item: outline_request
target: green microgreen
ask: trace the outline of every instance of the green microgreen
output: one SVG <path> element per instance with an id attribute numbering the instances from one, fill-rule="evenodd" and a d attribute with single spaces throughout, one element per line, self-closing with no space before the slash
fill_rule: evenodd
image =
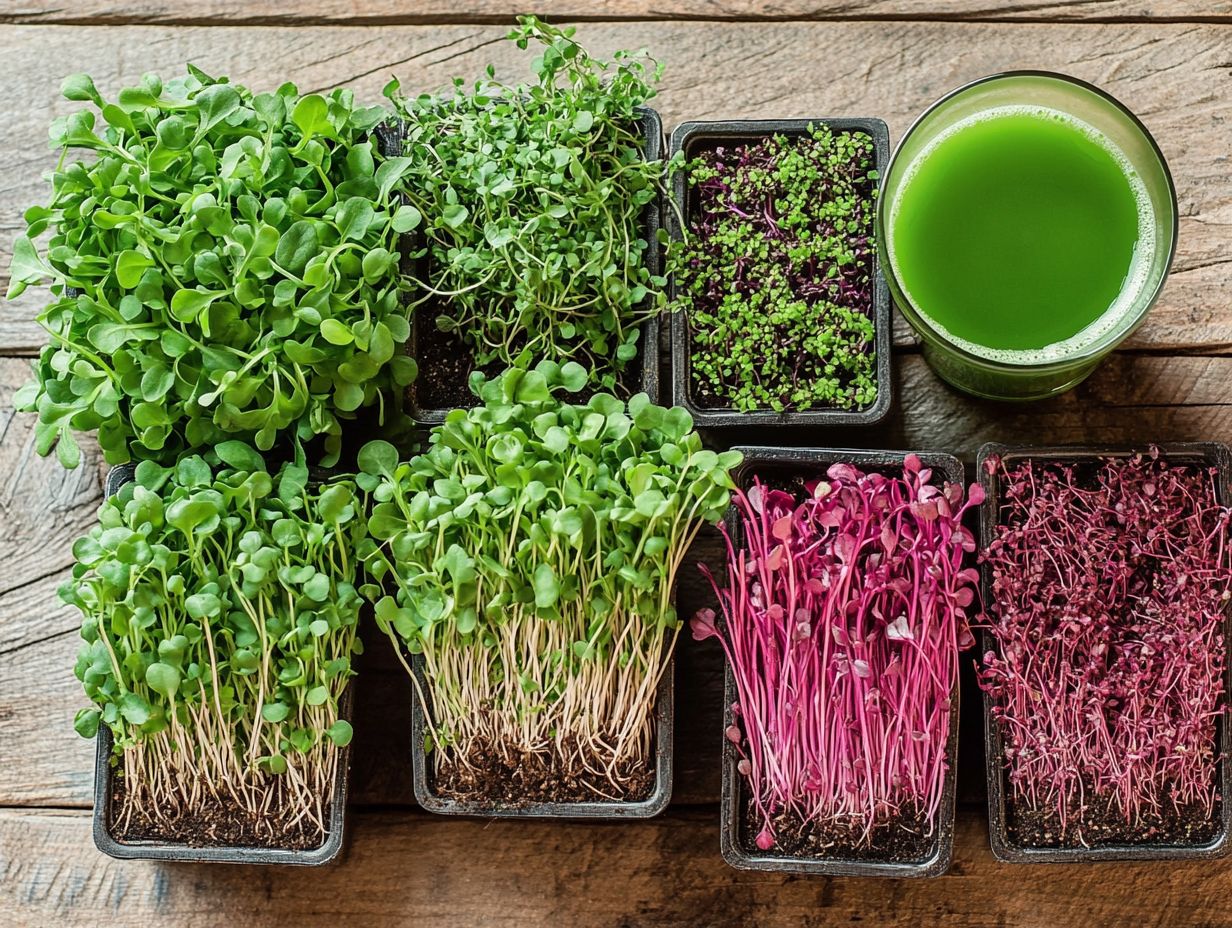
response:
<path id="1" fill-rule="evenodd" d="M 473 351 L 477 367 L 510 367 L 525 349 L 536 359 L 579 361 L 595 372 L 600 386 L 614 388 L 617 375 L 637 353 L 638 325 L 662 309 L 664 278 L 650 273 L 644 213 L 662 189 L 663 164 L 646 160 L 638 107 L 654 96 L 661 68 L 642 52 L 616 52 L 610 62 L 591 57 L 573 38 L 574 30 L 555 28 L 525 16 L 509 37 L 523 50 L 533 43 L 540 51 L 532 65 L 536 83 L 511 85 L 496 81 L 493 68 L 469 89 L 457 78 L 451 93 L 403 98 L 396 80 L 385 91 L 405 120 L 404 156 L 412 163 L 404 190 L 408 204 L 428 219 L 420 230 L 426 257 L 426 298 L 437 303 L 436 326 L 459 335 Z"/>
<path id="2" fill-rule="evenodd" d="M 114 815 L 121 833 L 131 825 L 175 837 L 178 823 L 195 821 L 221 798 L 252 818 L 250 840 L 263 843 L 289 839 L 320 845 L 328 825 L 328 805 L 338 771 L 339 749 L 351 741 L 351 725 L 339 715 L 339 702 L 351 676 L 361 598 L 356 587 L 357 547 L 365 537 L 366 496 L 349 478 L 313 486 L 305 465 L 290 462 L 271 475 L 252 446 L 233 440 L 220 443 L 209 457 L 186 456 L 170 469 L 148 460 L 99 510 L 99 524 L 76 542 L 74 578 L 61 589 L 61 598 L 81 610 L 83 645 L 75 669 L 93 706 L 78 713 L 76 727 L 83 736 L 93 737 L 101 723 L 110 729 L 125 799 Z"/>
<path id="3" fill-rule="evenodd" d="M 379 155 L 372 133 L 388 115 L 382 107 L 357 107 L 349 90 L 301 96 L 292 84 L 259 94 L 189 66 L 187 76 L 166 82 L 150 74 L 108 102 L 84 74 L 65 80 L 64 96 L 92 105 L 53 122 L 50 143 L 63 154 L 51 177 L 51 203 L 26 211 L 27 230 L 15 242 L 9 298 L 33 284 L 51 282 L 52 299 L 38 317 L 52 338 L 35 365 L 35 380 L 17 393 L 17 408 L 38 412 L 37 449 L 75 467 L 80 457 L 74 433 L 96 431 L 105 459 L 114 465 L 136 458 L 172 461 L 185 450 L 239 437 L 268 451 L 280 437 L 303 441 L 324 435 L 323 464 L 339 456 L 342 420 L 369 406 L 384 407 L 415 374 L 415 364 L 398 349 L 409 336 L 408 309 L 402 305 L 396 255 L 398 238 L 421 220 L 394 192 L 408 165 Z M 69 160 L 76 148 L 95 153 L 91 161 Z"/>
<path id="4" fill-rule="evenodd" d="M 740 453 L 704 450 L 686 410 L 661 408 L 639 393 L 626 403 L 603 392 L 576 406 L 566 396 L 587 386 L 587 373 L 578 363 L 542 361 L 532 370 L 517 366 L 496 379 L 472 378 L 481 406 L 452 412 L 431 434 L 427 452 L 406 462 L 385 442 L 370 443 L 360 452 L 361 483 L 375 499 L 368 526 L 377 544 L 367 552 L 366 564 L 377 582 L 389 581 L 395 591 L 377 600 L 375 613 L 382 630 L 424 660 L 432 710 L 431 728 L 438 778 L 491 765 L 523 769 L 534 764 L 581 791 L 577 798 L 628 798 L 653 759 L 655 689 L 669 659 L 679 624 L 671 596 L 676 571 L 701 522 L 721 519 L 729 503 L 730 473 Z"/>
<path id="5" fill-rule="evenodd" d="M 741 410 L 801 411 L 815 408 L 858 409 L 873 404 L 877 394 L 873 317 L 873 226 L 877 176 L 872 138 L 862 132 L 835 132 L 818 123 L 797 139 L 777 134 L 747 145 L 721 146 L 705 152 L 684 167 L 692 201 L 688 236 L 669 245 L 668 264 L 678 292 L 671 308 L 687 313 L 693 386 L 702 404 Z"/>

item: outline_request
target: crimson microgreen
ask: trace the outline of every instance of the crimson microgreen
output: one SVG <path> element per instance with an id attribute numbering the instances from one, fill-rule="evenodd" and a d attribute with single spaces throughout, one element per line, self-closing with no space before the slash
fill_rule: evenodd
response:
<path id="1" fill-rule="evenodd" d="M 749 491 L 735 493 L 739 533 L 727 539 L 727 580 L 715 586 L 721 607 L 721 620 L 708 608 L 692 619 L 695 639 L 718 638 L 726 654 L 738 694 L 727 736 L 739 752 L 756 845 L 760 850 L 839 847 L 842 853 L 862 852 L 910 833 L 923 840 L 934 835 L 949 756 L 951 699 L 958 682 L 958 652 L 973 643 L 965 613 L 974 600 L 976 570 L 962 567 L 965 553 L 975 550 L 974 537 L 960 524 L 965 510 L 983 500 L 982 489 L 974 485 L 965 501 L 961 484 L 938 485 L 914 455 L 907 456 L 901 476 L 866 473 L 847 463 L 832 464 L 824 479 L 809 480 L 802 498 L 755 480 Z"/>
<path id="2" fill-rule="evenodd" d="M 991 579 L 988 627 L 994 647 L 984 656 L 980 682 L 991 696 L 1004 747 L 1012 830 L 1025 845 L 1080 846 L 1166 841 L 1203 842 L 1211 838 L 1214 810 L 1223 801 L 1216 733 L 1227 712 L 1225 686 L 1227 605 L 1232 595 L 1232 552 L 1227 539 L 1232 511 L 1219 503 L 1215 468 L 1171 461 L 1156 450 L 1147 454 L 1069 462 L 989 457 L 985 463 L 1001 488 L 994 537 L 981 558 Z"/>

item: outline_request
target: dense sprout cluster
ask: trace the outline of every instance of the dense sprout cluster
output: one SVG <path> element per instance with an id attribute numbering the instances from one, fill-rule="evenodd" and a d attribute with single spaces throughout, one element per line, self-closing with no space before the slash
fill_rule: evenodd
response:
<path id="1" fill-rule="evenodd" d="M 412 182 L 405 189 L 406 200 L 430 219 L 421 230 L 427 261 L 423 300 L 434 300 L 437 327 L 456 334 L 471 348 L 479 367 L 511 365 L 524 350 L 535 360 L 577 361 L 592 369 L 600 386 L 613 388 L 618 374 L 636 354 L 640 323 L 662 310 L 664 279 L 651 273 L 644 217 L 661 192 L 663 165 L 645 158 L 646 139 L 638 108 L 655 95 L 660 68 L 642 53 L 616 52 L 610 62 L 594 58 L 573 39 L 574 29 L 555 29 L 526 16 L 511 36 L 522 49 L 534 42 L 540 54 L 533 62 L 535 83 L 507 85 L 489 75 L 468 89 L 460 78 L 451 94 L 402 98 L 396 81 L 386 89 L 404 120 L 403 160 L 410 164 Z"/>
<path id="2" fill-rule="evenodd" d="M 792 846 L 861 848 L 884 841 L 889 830 L 932 836 L 942 798 L 950 744 L 951 700 L 958 683 L 958 652 L 973 643 L 965 612 L 974 600 L 977 573 L 962 564 L 975 539 L 961 523 L 965 511 L 983 499 L 977 484 L 965 499 L 961 484 L 937 484 L 915 456 L 907 456 L 901 476 L 866 473 L 847 463 L 833 464 L 803 500 L 755 480 L 748 493 L 736 492 L 739 534 L 727 536 L 727 581 L 714 586 L 721 606 L 721 622 L 709 608 L 692 619 L 693 636 L 700 640 L 718 636 L 727 656 L 738 694 L 727 736 L 739 752 L 758 848 L 768 850 L 787 840 Z"/>
<path id="3" fill-rule="evenodd" d="M 1232 593 L 1232 559 L 1227 538 L 1232 512 L 1218 502 L 1215 468 L 1171 463 L 1156 451 L 1150 454 L 1073 463 L 986 460 L 1001 487 L 996 535 L 982 557 L 993 578 L 988 627 L 995 647 L 984 656 L 981 683 L 994 699 L 1010 790 L 1019 812 L 1043 815 L 1037 840 L 1081 845 L 1144 839 L 1208 822 L 1219 799 L 1217 724 L 1225 712 L 1225 612 Z"/>
<path id="4" fill-rule="evenodd" d="M 747 145 L 722 145 L 703 152 L 686 167 L 691 201 L 687 236 L 669 248 L 669 271 L 675 275 L 677 290 L 673 308 L 687 313 L 693 390 L 704 405 L 724 405 L 740 410 L 800 411 L 818 408 L 857 409 L 872 405 L 877 394 L 872 307 L 876 177 L 873 140 L 862 132 L 836 132 L 818 124 L 798 139 L 777 135 Z"/>
<path id="5" fill-rule="evenodd" d="M 35 367 L 36 379 L 15 398 L 18 408 L 39 412 L 38 450 L 46 454 L 54 444 L 64 465 L 76 466 L 80 456 L 73 433 L 96 430 L 105 459 L 114 465 L 138 458 L 170 463 L 182 452 L 236 436 L 269 451 L 280 437 L 303 441 L 324 435 L 323 464 L 337 459 L 342 422 L 367 405 L 383 406 L 416 372 L 400 348 L 410 333 L 396 268 L 397 238 L 420 221 L 413 208 L 397 208 L 394 192 L 406 165 L 381 159 L 371 137 L 385 110 L 355 105 L 349 90 L 301 96 L 290 83 L 271 93 L 257 93 L 189 67 L 189 75 L 166 83 L 152 74 L 106 101 L 83 74 L 65 81 L 66 97 L 93 104 L 53 123 L 53 147 L 94 152 L 90 162 L 63 160 L 52 176 L 51 202 L 26 211 L 27 231 L 15 241 L 10 297 L 30 284 L 51 281 L 53 298 L 38 317 L 52 337 Z M 51 234 L 42 251 L 32 243 L 47 231 Z"/>
<path id="6" fill-rule="evenodd" d="M 469 768 L 522 757 L 541 757 L 547 770 L 583 778 L 590 799 L 627 793 L 630 772 L 643 773 L 653 750 L 655 692 L 679 624 L 671 601 L 674 576 L 701 521 L 718 521 L 729 503 L 729 470 L 740 454 L 705 451 L 686 411 L 653 406 L 642 393 L 625 403 L 603 392 L 576 406 L 566 398 L 587 384 L 580 365 L 542 362 L 533 370 L 514 368 L 495 380 L 476 379 L 480 407 L 452 412 L 433 432 L 427 452 L 403 463 L 391 445 L 372 443 L 361 452 L 362 479 L 376 500 L 369 526 L 380 546 L 367 553 L 370 573 L 393 581 L 395 592 L 376 603 L 377 622 L 426 662 L 437 767 Z"/>
<path id="7" fill-rule="evenodd" d="M 169 469 L 148 461 L 100 509 L 98 525 L 74 545 L 74 579 L 61 590 L 62 598 L 82 610 L 84 643 L 75 670 L 94 706 L 78 714 L 77 729 L 91 737 L 101 723 L 110 729 L 124 774 L 125 798 L 117 820 L 178 840 L 177 823 L 202 818 L 219 801 L 233 801 L 249 815 L 243 839 L 261 844 L 298 839 L 317 846 L 327 829 L 326 810 L 338 770 L 338 748 L 350 742 L 351 726 L 339 716 L 339 701 L 352 671 L 360 606 L 355 549 L 365 536 L 365 497 L 349 479 L 310 486 L 307 467 L 291 463 L 272 475 L 252 447 L 233 440 L 217 446 L 215 466 L 193 454 Z"/>

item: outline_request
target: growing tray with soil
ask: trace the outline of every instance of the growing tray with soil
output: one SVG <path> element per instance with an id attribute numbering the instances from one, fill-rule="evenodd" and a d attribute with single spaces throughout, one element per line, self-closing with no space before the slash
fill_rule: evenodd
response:
<path id="1" fill-rule="evenodd" d="M 987 622 L 983 634 L 980 682 L 984 692 L 991 842 L 996 857 L 1012 862 L 1221 857 L 1228 849 L 1229 730 L 1228 603 L 1232 595 L 1232 553 L 1228 548 L 1229 452 L 1221 443 L 1194 443 L 1131 450 L 1099 448 L 1017 448 L 987 444 L 979 453 L 980 478 L 986 490 L 981 529 L 981 571 Z"/>
<path id="2" fill-rule="evenodd" d="M 333 859 L 342 847 L 349 766 L 352 657 L 359 649 L 356 633 L 360 608 L 352 550 L 363 532 L 365 499 L 347 479 L 312 485 L 306 465 L 286 465 L 271 475 L 253 448 L 235 440 L 217 446 L 210 462 L 194 454 L 167 469 L 148 461 L 111 471 L 99 526 L 73 546 L 79 565 L 60 595 L 83 612 L 83 645 L 75 669 L 94 705 L 77 713 L 78 732 L 97 739 L 93 836 L 101 851 L 118 858 L 318 865 Z"/>
<path id="3" fill-rule="evenodd" d="M 451 409 L 473 407 L 478 401 L 469 385 L 471 374 L 477 371 L 487 377 L 498 375 L 506 365 L 498 360 L 477 366 L 474 350 L 456 330 L 444 331 L 438 326 L 437 318 L 450 312 L 446 297 L 431 297 L 413 312 L 407 352 L 417 363 L 419 377 L 406 388 L 408 411 L 415 421 L 424 426 L 439 424 Z M 654 403 L 659 401 L 659 356 L 660 326 L 659 315 L 655 312 L 639 324 L 636 355 L 613 374 L 614 382 L 610 388 L 615 394 L 626 398 L 638 392 L 645 392 Z M 644 209 L 638 234 L 650 245 L 642 259 L 650 274 L 657 276 L 662 273 L 662 256 L 657 241 L 660 219 L 658 199 Z M 663 144 L 661 119 L 654 110 L 642 108 L 640 128 L 644 138 L 643 152 L 647 161 L 657 161 L 661 156 Z M 415 274 L 431 278 L 430 257 L 410 259 Z"/>
<path id="4" fill-rule="evenodd" d="M 491 763 L 467 768 L 445 762 L 437 766 L 430 745 L 431 687 L 424 673 L 423 660 L 415 659 L 412 666 L 423 701 L 417 698 L 412 705 L 412 755 L 414 792 L 418 803 L 430 812 L 500 818 L 643 818 L 655 816 L 666 808 L 673 789 L 674 661 L 669 661 L 655 691 L 652 741 L 649 759 L 625 765 L 616 775 L 626 786 L 622 796 L 612 797 L 607 784 L 596 786 L 586 774 L 579 776 L 545 760 L 541 754 L 525 752 L 518 756 L 496 755 Z"/>
<path id="5" fill-rule="evenodd" d="M 686 162 L 673 173 L 671 208 L 664 211 L 670 238 L 667 261 L 671 336 L 673 402 L 686 408 L 705 426 L 772 425 L 858 425 L 879 422 L 892 404 L 890 296 L 880 270 L 874 232 L 878 177 L 888 158 L 888 129 L 880 119 L 836 119 L 684 122 L 672 133 L 669 156 Z"/>
<path id="6" fill-rule="evenodd" d="M 640 394 L 626 402 L 604 392 L 575 400 L 588 383 L 582 366 L 543 361 L 532 370 L 517 366 L 480 387 L 481 406 L 450 417 L 431 431 L 428 451 L 405 464 L 391 444 L 372 442 L 360 454 L 361 482 L 380 500 L 368 522 L 377 545 L 365 555 L 370 574 L 389 592 L 376 602 L 375 618 L 403 658 L 417 686 L 413 746 L 416 797 L 427 809 L 445 813 L 572 817 L 652 816 L 663 808 L 670 795 L 672 654 L 679 626 L 673 599 L 674 576 L 684 552 L 703 522 L 717 522 L 726 510 L 736 454 L 705 451 L 686 411 L 659 407 Z"/>
<path id="7" fill-rule="evenodd" d="M 976 572 L 962 565 L 975 540 L 962 523 L 963 513 L 980 500 L 977 486 L 964 503 L 963 468 L 951 455 L 743 447 L 744 463 L 736 473 L 737 492 L 724 529 L 729 542 L 725 577 L 715 584 L 721 610 L 702 610 L 692 620 L 694 638 L 718 637 L 726 654 L 721 846 L 726 861 L 738 868 L 838 875 L 921 877 L 945 873 L 952 856 L 959 704 L 958 652 L 973 643 L 965 612 L 974 599 Z"/>
<path id="8" fill-rule="evenodd" d="M 658 229 L 664 178 L 662 126 L 658 114 L 644 105 L 655 95 L 660 68 L 643 52 L 621 52 L 606 62 L 592 57 L 572 39 L 572 31 L 538 24 L 514 31 L 519 45 L 540 44 L 533 82 L 511 85 L 489 77 L 473 86 L 458 81 L 451 90 L 429 97 L 402 97 L 395 86 L 388 91 L 400 118 L 386 142 L 410 167 L 400 189 L 407 205 L 424 217 L 407 241 L 406 271 L 414 286 L 412 330 L 408 348 L 418 367 L 418 379 L 406 389 L 411 415 L 422 424 L 438 424 L 450 409 L 475 406 L 470 375 L 495 376 L 525 355 L 528 363 L 577 361 L 594 373 L 594 387 L 626 398 L 642 390 L 658 401 L 658 316 L 665 301 Z"/>

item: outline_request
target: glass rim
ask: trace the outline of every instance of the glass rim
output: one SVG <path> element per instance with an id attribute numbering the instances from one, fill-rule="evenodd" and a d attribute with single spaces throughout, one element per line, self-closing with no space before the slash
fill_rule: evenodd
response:
<path id="1" fill-rule="evenodd" d="M 1101 357 L 1130 335 L 1143 321 L 1160 296 L 1170 274 L 1179 238 L 1179 205 L 1174 181 L 1166 159 L 1155 138 L 1139 117 L 1112 94 L 1082 79 L 1058 72 L 1036 69 L 1013 69 L 988 74 L 965 83 L 937 98 L 914 119 L 898 141 L 888 161 L 880 184 L 876 218 L 877 246 L 882 255 L 883 272 L 900 309 L 920 336 L 937 342 L 967 361 L 990 368 L 1019 371 L 1035 371 L 1062 368 Z M 890 259 L 887 230 L 890 201 L 885 195 L 890 176 L 898 161 L 905 145 L 932 114 L 954 99 L 982 85 L 1017 78 L 1039 78 L 1070 85 L 1100 98 L 1127 119 L 1132 128 L 1144 139 L 1160 168 L 1166 187 L 1166 199 L 1171 205 L 1170 242 L 1162 274 L 1147 298 L 1142 300 L 1139 310 L 1123 329 L 1114 329 L 1099 338 L 1087 348 L 1051 361 L 1019 363 L 994 359 L 971 352 L 940 333 L 908 296 L 897 275 Z"/>

